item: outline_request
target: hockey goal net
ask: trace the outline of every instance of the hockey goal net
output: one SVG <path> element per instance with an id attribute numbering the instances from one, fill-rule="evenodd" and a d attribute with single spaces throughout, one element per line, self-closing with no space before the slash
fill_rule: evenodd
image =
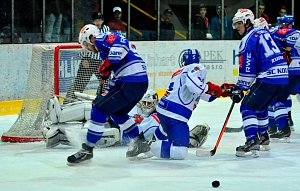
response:
<path id="1" fill-rule="evenodd" d="M 46 126 L 52 123 L 45 118 L 47 111 L 48 100 L 54 95 L 60 96 L 60 102 L 69 103 L 77 100 L 74 94 L 74 91 L 95 95 L 97 91 L 103 91 L 105 85 L 101 84 L 99 85 L 100 80 L 97 75 L 98 68 L 101 61 L 98 54 L 92 54 L 82 51 L 81 46 L 77 45 L 58 45 L 60 46 L 33 45 L 32 52 L 31 62 L 21 111 L 17 119 L 10 129 L 2 135 L 1 140 L 7 142 L 34 142 L 43 140 L 42 132 L 45 126 Z"/>

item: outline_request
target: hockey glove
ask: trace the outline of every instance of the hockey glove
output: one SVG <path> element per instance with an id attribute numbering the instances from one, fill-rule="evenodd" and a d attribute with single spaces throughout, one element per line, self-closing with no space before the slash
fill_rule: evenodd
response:
<path id="1" fill-rule="evenodd" d="M 140 115 L 137 114 L 133 116 L 134 120 L 136 124 L 140 124 L 143 120 L 143 117 Z"/>
<path id="2" fill-rule="evenodd" d="M 206 93 L 211 95 L 215 97 L 220 97 L 222 95 L 222 91 L 221 87 L 217 85 L 210 82 L 207 82 L 208 89 Z"/>
<path id="3" fill-rule="evenodd" d="M 111 65 L 108 59 L 106 59 L 100 66 L 98 70 L 103 81 L 104 80 L 105 80 L 109 78 L 111 73 Z"/>
<path id="4" fill-rule="evenodd" d="M 236 85 L 235 84 L 231 84 L 225 83 L 221 85 L 222 93 L 222 95 L 220 96 L 224 97 L 228 97 L 232 95 L 232 92 Z"/>
<path id="5" fill-rule="evenodd" d="M 244 96 L 244 92 L 241 90 L 236 88 L 232 90 L 231 95 L 232 93 L 231 98 L 234 103 L 238 103 L 242 100 Z"/>
<path id="6" fill-rule="evenodd" d="M 283 57 L 284 57 L 288 65 L 290 65 L 290 64 L 292 60 L 290 56 L 290 51 L 285 50 L 283 53 Z"/>

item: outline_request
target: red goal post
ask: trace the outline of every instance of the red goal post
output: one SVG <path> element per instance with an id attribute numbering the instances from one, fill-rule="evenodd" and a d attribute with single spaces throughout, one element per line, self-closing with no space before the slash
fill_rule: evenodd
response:
<path id="1" fill-rule="evenodd" d="M 21 143 L 43 141 L 43 129 L 51 123 L 51 122 L 45 119 L 45 117 L 49 100 L 53 94 L 58 95 L 63 97 L 67 92 L 76 77 L 78 68 L 81 63 L 81 58 L 80 56 L 82 52 L 81 46 L 77 44 L 68 44 L 64 45 L 32 45 L 32 55 L 28 77 L 23 98 L 23 103 L 21 111 L 17 119 L 10 129 L 2 135 L 1 140 L 5 142 L 17 142 Z M 96 93 L 99 81 L 95 76 L 90 79 L 91 83 L 88 84 L 88 92 Z"/>

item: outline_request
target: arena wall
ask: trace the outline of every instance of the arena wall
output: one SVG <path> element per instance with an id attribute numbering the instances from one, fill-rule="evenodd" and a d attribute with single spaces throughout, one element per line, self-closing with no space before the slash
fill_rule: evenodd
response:
<path id="1" fill-rule="evenodd" d="M 238 73 L 238 59 L 236 56 L 238 52 L 239 41 L 139 41 L 137 42 L 133 42 L 136 46 L 138 51 L 145 61 L 147 63 L 150 82 L 149 84 L 151 88 L 155 90 L 161 95 L 168 86 L 172 73 L 179 69 L 180 57 L 181 53 L 186 49 L 191 48 L 197 48 L 200 52 L 201 58 L 201 62 L 208 70 L 207 80 L 220 84 L 225 82 L 234 83 L 236 82 Z M 0 86 L 1 91 L 0 94 L 0 115 L 15 114 L 20 111 L 30 66 L 32 53 L 32 44 L 9 44 L 0 46 L 0 67 L 1 71 L 0 76 L 1 81 Z"/>

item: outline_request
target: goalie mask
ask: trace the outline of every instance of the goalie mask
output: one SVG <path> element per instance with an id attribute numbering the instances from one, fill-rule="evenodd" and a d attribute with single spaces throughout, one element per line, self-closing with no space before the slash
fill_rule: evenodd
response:
<path id="1" fill-rule="evenodd" d="M 143 97 L 137 105 L 137 111 L 139 115 L 146 116 L 146 117 L 152 114 L 156 109 L 156 107 L 158 103 L 158 95 L 155 91 L 151 90 L 147 90 Z"/>
<path id="2" fill-rule="evenodd" d="M 99 30 L 95 25 L 91 24 L 88 24 L 84 26 L 81 30 L 79 34 L 79 42 L 85 49 L 88 43 L 89 44 L 93 45 L 93 44 L 90 39 L 92 35 L 93 36 L 96 37 L 100 35 L 100 31 Z"/>

